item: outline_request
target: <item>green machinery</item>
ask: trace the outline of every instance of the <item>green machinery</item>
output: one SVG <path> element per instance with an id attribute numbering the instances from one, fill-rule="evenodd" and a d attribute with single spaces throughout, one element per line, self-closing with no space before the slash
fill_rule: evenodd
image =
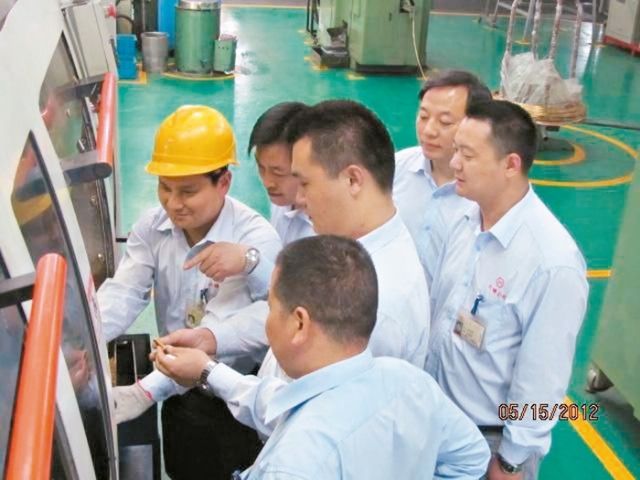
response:
<path id="1" fill-rule="evenodd" d="M 418 66 L 418 57 L 421 65 L 426 65 L 426 46 L 428 22 L 431 0 L 323 0 L 317 4 L 317 16 L 318 20 L 317 37 L 318 46 L 314 49 L 321 57 L 329 51 L 335 52 L 341 45 L 348 57 L 348 61 L 339 66 L 348 66 L 357 71 L 381 71 L 414 72 Z"/>
<path id="2" fill-rule="evenodd" d="M 636 210 L 640 202 L 640 175 L 636 174 L 628 194 L 613 266 L 613 273 L 607 287 L 597 332 L 592 351 L 592 361 L 598 369 L 590 374 L 589 386 L 592 391 L 604 390 L 613 384 L 634 410 L 634 416 L 640 420 L 640 374 L 638 368 L 640 364 L 640 349 L 637 344 L 640 337 L 640 296 L 637 291 L 640 280 L 640 255 L 638 255 L 638 236 L 640 236 L 640 216 Z"/>

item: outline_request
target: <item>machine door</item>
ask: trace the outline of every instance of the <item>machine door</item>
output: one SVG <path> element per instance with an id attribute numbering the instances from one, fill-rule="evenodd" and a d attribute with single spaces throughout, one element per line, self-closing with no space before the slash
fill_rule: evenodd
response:
<path id="1" fill-rule="evenodd" d="M 78 424 L 63 424 L 68 438 L 85 435 L 90 452 L 90 459 L 97 479 L 117 478 L 116 455 L 105 379 L 109 377 L 102 369 L 96 336 L 85 292 L 67 229 L 61 214 L 57 196 L 66 194 L 65 190 L 54 193 L 46 170 L 33 135 L 29 135 L 26 140 L 13 183 L 11 195 L 11 206 L 25 244 L 34 266 L 45 253 L 57 253 L 67 261 L 66 290 L 64 302 L 64 315 L 62 329 L 62 351 L 74 397 L 58 400 L 64 402 L 76 402 L 80 412 Z"/>
<path id="2" fill-rule="evenodd" d="M 64 34 L 59 39 L 40 90 L 39 101 L 40 111 L 63 170 L 90 264 L 96 290 L 105 279 L 114 274 L 113 220 L 110 215 L 108 190 L 113 190 L 104 180 L 112 174 L 112 150 L 110 158 L 98 158 L 99 139 L 93 129 L 93 112 L 101 101 L 100 108 L 112 107 L 114 113 L 115 97 L 108 106 L 102 88 L 104 76 L 80 81 L 75 70 Z M 101 121 L 114 122 L 113 116 L 100 116 Z M 105 141 L 112 142 L 113 136 Z M 109 131 L 113 134 L 113 124 Z M 115 89 L 114 81 L 111 88 Z"/>

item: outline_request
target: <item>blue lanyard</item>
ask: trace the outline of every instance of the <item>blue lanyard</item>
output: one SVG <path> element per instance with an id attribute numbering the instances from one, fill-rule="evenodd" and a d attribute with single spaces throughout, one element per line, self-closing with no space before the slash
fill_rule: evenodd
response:
<path id="1" fill-rule="evenodd" d="M 471 309 L 471 315 L 476 315 L 479 307 L 479 305 L 483 300 L 484 302 L 484 298 L 482 294 L 478 293 L 473 303 L 473 305 Z"/>

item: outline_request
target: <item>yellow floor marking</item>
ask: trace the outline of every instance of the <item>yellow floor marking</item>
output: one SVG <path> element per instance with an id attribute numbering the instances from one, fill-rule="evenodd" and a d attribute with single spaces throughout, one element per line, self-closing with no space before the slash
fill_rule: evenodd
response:
<path id="1" fill-rule="evenodd" d="M 587 278 L 610 278 L 612 273 L 612 269 L 589 269 L 591 270 L 587 270 Z"/>
<path id="2" fill-rule="evenodd" d="M 602 464 L 612 477 L 617 480 L 633 480 L 635 478 L 596 430 L 590 422 L 580 418 L 576 420 L 569 420 L 570 424 Z M 565 403 L 571 405 L 573 402 L 569 397 L 565 397 Z"/>
<path id="3" fill-rule="evenodd" d="M 577 131 L 597 138 L 612 144 L 616 146 L 627 153 L 636 160 L 637 158 L 637 152 L 631 147 L 627 144 L 609 136 L 601 133 L 590 130 L 584 128 L 571 125 L 564 125 L 562 128 L 569 130 Z"/>
<path id="4" fill-rule="evenodd" d="M 565 181 L 538 179 L 530 179 L 531 183 L 536 185 L 552 187 L 575 188 L 598 188 L 625 184 L 631 182 L 633 175 L 634 174 L 630 173 L 626 175 L 609 179 L 590 181 Z M 634 159 L 638 158 L 635 150 L 623 142 L 604 134 L 580 127 L 569 125 L 564 125 L 561 127 L 571 131 L 580 132 L 584 134 L 589 135 L 614 145 L 628 154 Z"/>
<path id="5" fill-rule="evenodd" d="M 147 85 L 148 81 L 146 72 L 138 67 L 138 78 L 135 80 L 129 80 L 125 79 L 123 80 L 119 80 L 118 83 L 134 85 Z"/>
<path id="6" fill-rule="evenodd" d="M 556 166 L 576 164 L 584 161 L 586 157 L 586 154 L 584 149 L 578 145 L 572 142 L 570 142 L 574 148 L 574 152 L 571 157 L 566 159 L 556 160 L 539 160 L 535 159 L 533 163 L 537 165 L 550 166 Z"/>
<path id="7" fill-rule="evenodd" d="M 535 185 L 553 187 L 576 188 L 600 188 L 610 186 L 615 186 L 630 183 L 633 177 L 632 173 L 627 175 L 610 179 L 591 181 L 560 181 L 552 180 L 530 179 L 530 182 Z"/>
<path id="8" fill-rule="evenodd" d="M 347 79 L 354 81 L 360 80 L 364 80 L 367 78 L 364 76 L 360 75 L 356 73 L 348 72 L 346 76 L 347 76 Z"/>
<path id="9" fill-rule="evenodd" d="M 200 77 L 184 75 L 179 73 L 165 72 L 163 76 L 170 78 L 182 80 L 193 81 L 219 81 L 231 79 L 235 77 L 235 74 L 231 74 L 218 76 L 214 77 Z"/>

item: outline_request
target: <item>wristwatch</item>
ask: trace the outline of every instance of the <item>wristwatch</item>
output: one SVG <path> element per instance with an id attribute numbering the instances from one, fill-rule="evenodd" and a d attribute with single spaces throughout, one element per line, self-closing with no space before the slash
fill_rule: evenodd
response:
<path id="1" fill-rule="evenodd" d="M 522 469 L 522 465 L 516 465 L 509 463 L 499 452 L 496 455 L 501 471 L 505 473 L 510 474 L 514 474 L 519 473 Z"/>
<path id="2" fill-rule="evenodd" d="M 244 273 L 249 274 L 255 269 L 258 264 L 260 260 L 260 254 L 259 250 L 251 246 L 245 253 L 245 260 Z"/>
<path id="3" fill-rule="evenodd" d="M 209 375 L 219 363 L 215 360 L 209 360 L 203 369 L 198 380 L 196 384 L 199 388 L 205 391 L 209 391 L 210 389 L 207 380 Z"/>

